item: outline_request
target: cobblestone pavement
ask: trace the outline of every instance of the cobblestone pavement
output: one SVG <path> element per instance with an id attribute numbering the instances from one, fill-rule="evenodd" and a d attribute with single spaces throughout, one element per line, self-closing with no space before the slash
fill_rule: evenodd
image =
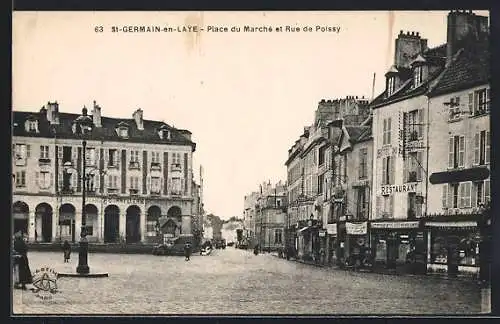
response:
<path id="1" fill-rule="evenodd" d="M 467 314 L 480 313 L 480 290 L 475 283 L 428 278 L 395 276 L 370 273 L 357 273 L 326 268 L 321 268 L 277 258 L 268 254 L 255 256 L 249 251 L 228 248 L 224 250 L 215 250 L 211 256 L 194 255 L 188 263 L 183 257 L 115 254 L 89 254 L 90 271 L 105 271 L 109 273 L 109 278 L 59 278 L 57 282 L 59 293 L 53 295 L 52 300 L 41 300 L 31 291 L 13 290 L 13 314 L 217 314 Z M 59 272 L 74 271 L 78 262 L 77 252 L 72 254 L 71 264 L 63 264 L 62 253 L 42 252 L 29 252 L 31 271 L 44 266 L 50 266 Z"/>

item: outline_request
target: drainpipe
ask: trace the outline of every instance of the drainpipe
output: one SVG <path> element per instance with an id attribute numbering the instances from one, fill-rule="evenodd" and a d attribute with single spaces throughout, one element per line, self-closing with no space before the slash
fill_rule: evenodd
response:
<path id="1" fill-rule="evenodd" d="M 426 182 L 425 205 L 425 212 L 424 217 L 427 217 L 428 213 L 428 198 L 429 176 L 429 153 L 430 147 L 429 143 L 430 123 L 430 99 L 431 98 L 427 97 L 427 111 L 426 144 L 426 168 L 425 172 L 426 178 Z M 428 232 L 427 239 L 427 263 L 431 263 L 430 262 L 431 234 L 431 233 L 430 229 Z M 425 227 L 422 228 L 425 230 Z"/>

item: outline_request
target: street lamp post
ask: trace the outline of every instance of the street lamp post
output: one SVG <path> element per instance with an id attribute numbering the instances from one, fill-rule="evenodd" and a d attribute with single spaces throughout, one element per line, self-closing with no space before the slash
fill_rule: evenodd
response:
<path id="1" fill-rule="evenodd" d="M 85 211 L 86 201 L 86 181 L 89 179 L 86 174 L 86 149 L 87 143 L 86 139 L 92 130 L 93 124 L 92 118 L 87 115 L 87 109 L 85 106 L 82 110 L 82 115 L 77 118 L 74 122 L 76 127 L 76 131 L 82 136 L 82 174 L 80 178 L 82 187 L 82 210 L 81 231 L 79 245 L 79 260 L 76 272 L 81 275 L 87 275 L 90 271 L 88 264 L 88 241 L 86 237 L 86 215 Z"/>

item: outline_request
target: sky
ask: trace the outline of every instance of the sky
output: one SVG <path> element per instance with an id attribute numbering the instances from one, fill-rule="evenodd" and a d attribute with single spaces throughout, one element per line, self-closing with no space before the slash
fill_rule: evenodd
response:
<path id="1" fill-rule="evenodd" d="M 49 101 L 57 101 L 61 112 L 80 113 L 83 106 L 91 107 L 94 99 L 101 106 L 103 116 L 129 118 L 138 107 L 144 110 L 144 119 L 161 120 L 178 128 L 190 130 L 197 145 L 193 160 L 194 177 L 199 180 L 199 165 L 204 169 L 204 201 L 206 211 L 225 219 L 235 216 L 242 218 L 244 196 L 259 189 L 259 183 L 286 181 L 286 161 L 289 149 L 302 133 L 304 126 L 311 125 L 319 100 L 354 96 L 371 98 L 373 78 L 375 72 L 375 96 L 383 90 L 385 73 L 393 62 L 395 39 L 400 30 L 419 32 L 431 48 L 446 43 L 446 11 L 413 11 L 317 12 L 13 12 L 13 111 L 37 111 Z M 152 26 L 195 26 L 204 31 L 148 33 L 113 32 L 113 27 Z M 244 26 L 271 26 L 274 32 L 243 32 Z M 229 28 L 228 32 L 208 32 L 208 26 Z M 286 32 L 286 26 L 299 27 L 301 32 Z M 232 26 L 241 28 L 241 32 L 230 32 Z M 321 27 L 334 27 L 332 31 L 321 31 Z M 283 31 L 274 31 L 281 26 Z"/>

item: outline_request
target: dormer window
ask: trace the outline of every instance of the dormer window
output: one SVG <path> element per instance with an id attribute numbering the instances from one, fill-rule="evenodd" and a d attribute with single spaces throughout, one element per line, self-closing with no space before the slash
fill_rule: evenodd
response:
<path id="1" fill-rule="evenodd" d="M 395 89 L 395 78 L 396 77 L 392 76 L 387 79 L 387 95 L 390 96 L 394 93 Z"/>
<path id="2" fill-rule="evenodd" d="M 116 131 L 119 137 L 123 138 L 127 138 L 129 137 L 129 133 L 128 132 L 129 128 L 127 124 L 124 122 L 120 122 L 117 126 Z"/>
<path id="3" fill-rule="evenodd" d="M 36 117 L 31 116 L 25 123 L 25 128 L 27 132 L 33 133 L 37 133 L 38 131 L 38 121 L 34 118 Z"/>
<path id="4" fill-rule="evenodd" d="M 160 129 L 158 134 L 159 134 L 160 139 L 170 139 L 170 132 L 166 126 L 164 124 Z"/>
<path id="5" fill-rule="evenodd" d="M 416 66 L 414 69 L 414 76 L 413 74 L 414 81 L 413 79 L 414 86 L 415 88 L 419 86 L 422 83 L 423 79 L 423 66 Z"/>

